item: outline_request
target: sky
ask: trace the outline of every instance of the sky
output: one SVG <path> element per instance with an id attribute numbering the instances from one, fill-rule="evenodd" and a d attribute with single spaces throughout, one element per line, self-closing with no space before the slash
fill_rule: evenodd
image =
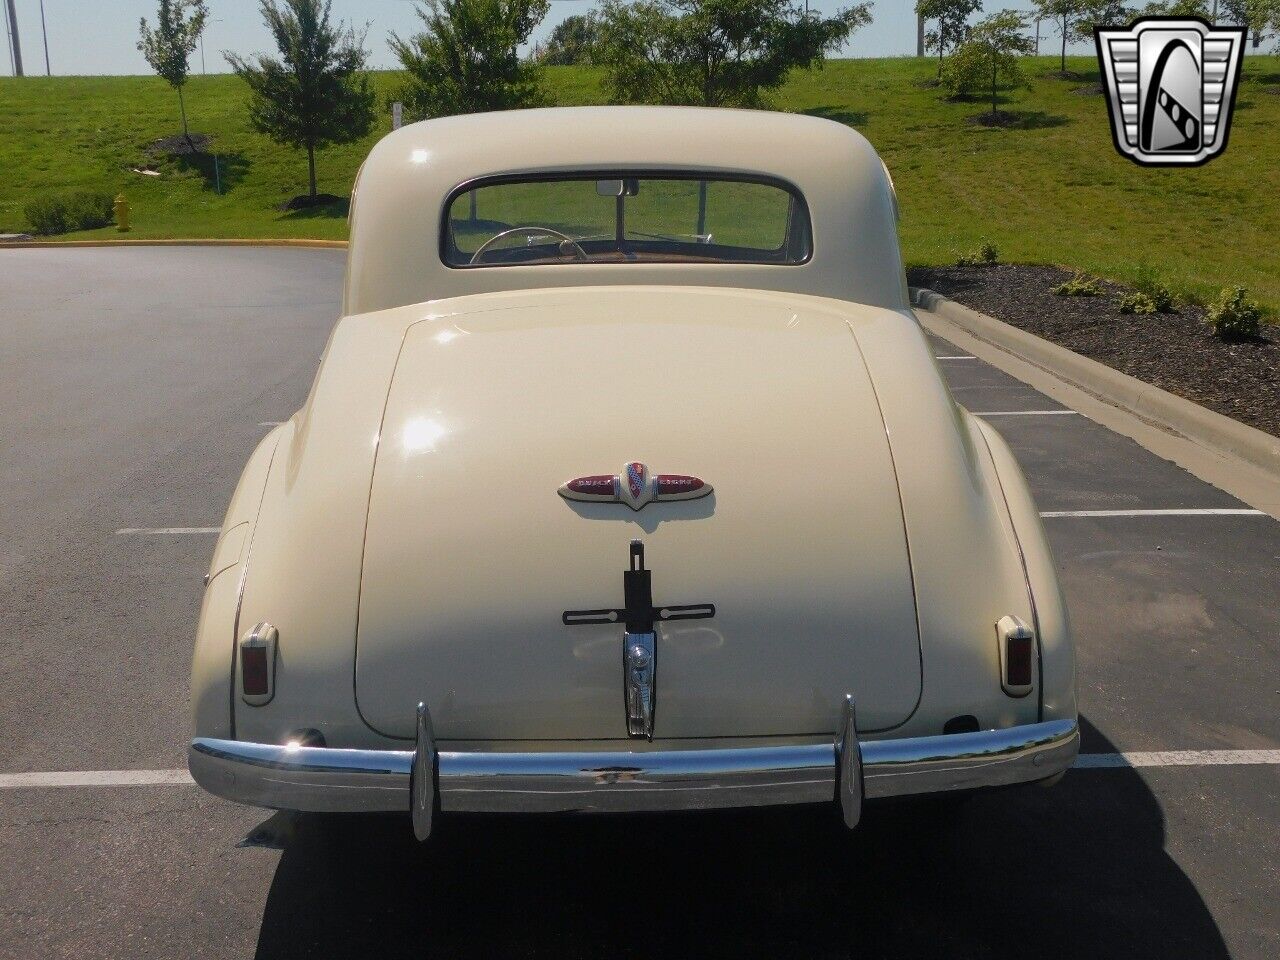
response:
<path id="1" fill-rule="evenodd" d="M 136 47 L 139 19 L 145 16 L 154 23 L 156 0 L 43 0 L 50 64 L 54 75 L 138 74 L 151 72 Z M 211 16 L 203 40 L 203 62 L 199 49 L 191 58 L 192 72 L 229 72 L 220 51 L 229 50 L 242 54 L 273 52 L 271 39 L 262 22 L 257 0 L 205 0 Z M 367 40 L 373 69 L 398 67 L 385 41 L 390 30 L 407 37 L 420 27 L 413 0 L 333 0 L 333 17 L 351 23 L 369 26 Z M 868 57 L 907 55 L 915 53 L 914 0 L 875 0 L 872 25 L 859 30 L 838 57 Z M 41 28 L 41 0 L 15 0 L 25 74 L 44 75 L 45 65 Z M 557 23 L 575 13 L 583 13 L 595 6 L 597 0 L 551 0 L 551 11 L 531 39 L 543 41 Z M 1030 9 L 1030 0 L 988 0 L 988 9 Z M 809 0 L 813 9 L 827 12 L 848 4 L 839 0 Z M 1058 49 L 1049 24 L 1042 26 L 1042 53 Z M 3 50 L 3 76 L 12 73 L 7 32 Z M 1073 52 L 1090 53 L 1092 49 L 1077 44 Z"/>

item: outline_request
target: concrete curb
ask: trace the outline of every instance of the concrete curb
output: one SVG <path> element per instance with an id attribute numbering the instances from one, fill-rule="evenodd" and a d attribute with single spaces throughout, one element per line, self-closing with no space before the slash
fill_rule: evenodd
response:
<path id="1" fill-rule="evenodd" d="M 919 320 L 930 331 L 1110 429 L 1132 439 L 1153 452 L 1280 520 L 1280 438 L 1274 437 L 959 304 L 928 289 L 912 288 L 912 302 L 921 309 Z"/>
<path id="2" fill-rule="evenodd" d="M 122 238 L 118 239 L 51 241 L 21 241 L 0 243 L 0 249 L 24 249 L 39 248 L 48 249 L 86 247 L 139 246 L 266 246 L 345 249 L 349 244 L 346 240 L 272 238 L 252 239 L 242 238 L 164 239 L 139 239 Z"/>

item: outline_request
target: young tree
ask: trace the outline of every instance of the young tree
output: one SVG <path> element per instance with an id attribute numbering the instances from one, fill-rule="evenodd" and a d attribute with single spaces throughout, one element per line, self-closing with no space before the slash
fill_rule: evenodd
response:
<path id="1" fill-rule="evenodd" d="M 1210 13 L 1208 0 L 1157 0 L 1149 3 L 1139 11 L 1144 16 L 1198 17 L 1206 20 L 1210 19 Z"/>
<path id="2" fill-rule="evenodd" d="M 182 90 L 188 75 L 188 58 L 197 46 L 207 18 L 207 11 L 203 0 L 159 0 L 156 28 L 151 30 L 145 18 L 140 19 L 140 39 L 137 45 L 149 64 L 178 93 L 183 134 L 192 149 Z"/>
<path id="3" fill-rule="evenodd" d="M 1265 31 L 1280 32 L 1280 0 L 1223 0 L 1218 21 L 1234 25 L 1245 26 L 1254 36 L 1253 46 L 1258 47 Z"/>
<path id="4" fill-rule="evenodd" d="M 1075 24 L 1073 38 L 1084 42 L 1092 43 L 1095 28 L 1126 28 L 1137 15 L 1137 10 L 1127 5 L 1121 0 L 1091 0 L 1085 6 Z"/>
<path id="5" fill-rule="evenodd" d="M 392 32 L 389 43 L 409 76 L 397 97 L 413 116 L 425 118 L 540 105 L 544 98 L 538 84 L 538 65 L 520 58 L 519 49 L 549 10 L 549 0 L 429 0 L 428 6 L 416 8 L 426 30 L 405 40 Z"/>
<path id="6" fill-rule="evenodd" d="M 826 53 L 840 47 L 855 30 L 871 21 L 870 3 L 858 3 L 827 18 L 807 13 L 787 0 L 638 0 L 630 5 L 619 0 L 605 0 L 601 13 L 601 29 L 596 61 L 606 68 L 606 85 L 614 102 L 754 107 L 763 103 L 763 94 L 780 86 L 793 68 L 820 66 Z"/>
<path id="7" fill-rule="evenodd" d="M 968 21 L 971 15 L 982 10 L 982 0 L 918 0 L 916 7 L 917 15 L 927 21 L 935 21 L 936 27 L 925 35 L 925 50 L 936 49 L 938 54 L 938 77 L 941 78 L 944 55 L 947 49 L 954 49 L 963 41 L 968 31 Z"/>
<path id="8" fill-rule="evenodd" d="M 1079 21 L 1084 17 L 1089 6 L 1089 0 L 1034 0 L 1038 18 L 1052 21 L 1061 39 L 1061 73 L 1066 74 L 1065 57 L 1065 49 L 1068 42 L 1076 37 Z"/>
<path id="9" fill-rule="evenodd" d="M 541 62 L 547 65 L 573 65 L 590 63 L 594 54 L 594 48 L 599 38 L 599 27 L 597 19 L 593 13 L 582 15 L 571 15 L 557 25 L 552 31 L 541 56 Z"/>
<path id="10" fill-rule="evenodd" d="M 968 37 L 948 63 L 944 78 L 949 86 L 966 92 L 980 85 L 989 86 L 991 98 L 991 114 L 993 118 L 997 115 L 997 90 L 1001 81 L 1009 85 L 1016 85 L 1022 82 L 1019 58 L 1034 51 L 1034 41 L 1025 35 L 1026 21 L 1024 16 L 1014 11 L 1005 10 L 987 17 L 974 26 Z"/>
<path id="11" fill-rule="evenodd" d="M 249 111 L 252 127 L 280 143 L 307 150 L 310 199 L 317 197 L 315 150 L 331 144 L 350 143 L 367 135 L 375 122 L 375 98 L 364 70 L 368 54 L 354 29 L 330 23 L 331 0 L 284 0 L 279 7 L 274 0 L 259 0 L 262 15 L 275 40 L 281 59 L 260 54 L 250 58 L 223 52 L 236 74 L 246 81 L 251 91 Z"/>

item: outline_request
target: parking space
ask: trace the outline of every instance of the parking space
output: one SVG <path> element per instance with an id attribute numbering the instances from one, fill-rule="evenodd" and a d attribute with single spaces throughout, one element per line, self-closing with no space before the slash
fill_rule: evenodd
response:
<path id="1" fill-rule="evenodd" d="M 895 804 L 871 809 L 857 834 L 845 836 L 828 811 L 804 810 L 631 818 L 445 818 L 431 845 L 417 847 L 403 818 L 270 818 L 176 784 L 0 788 L 0 956 L 341 956 L 1126 957 L 1269 958 L 1280 954 L 1280 762 L 1280 604 L 1280 524 L 1265 515 L 1208 513 L 1249 507 L 977 359 L 938 359 L 958 401 L 992 422 L 1011 443 L 1043 510 L 1077 635 L 1084 750 L 1112 764 L 1071 771 L 1059 787 L 981 796 L 953 812 Z M 125 250 L 13 250 L 0 255 L 0 631 L 7 653 L 0 674 L 0 779 L 33 772 L 171 770 L 184 766 L 188 657 L 212 535 L 245 459 L 270 422 L 288 417 L 304 398 L 340 298 L 342 251 L 180 247 Z M 1156 751 L 1217 751 L 1167 767 L 1135 755 Z M 937 357 L 965 358 L 963 350 L 931 336 Z M 256 845 L 236 846 L 266 820 Z"/>

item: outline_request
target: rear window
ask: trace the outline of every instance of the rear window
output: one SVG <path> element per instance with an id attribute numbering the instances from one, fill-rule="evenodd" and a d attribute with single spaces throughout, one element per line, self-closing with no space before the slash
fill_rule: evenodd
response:
<path id="1" fill-rule="evenodd" d="M 812 249 L 809 217 L 802 197 L 793 188 L 774 181 L 681 174 L 639 175 L 617 173 L 484 182 L 455 191 L 447 206 L 441 244 L 443 261 L 454 268 L 542 264 L 652 262 L 799 264 L 808 260 Z"/>

